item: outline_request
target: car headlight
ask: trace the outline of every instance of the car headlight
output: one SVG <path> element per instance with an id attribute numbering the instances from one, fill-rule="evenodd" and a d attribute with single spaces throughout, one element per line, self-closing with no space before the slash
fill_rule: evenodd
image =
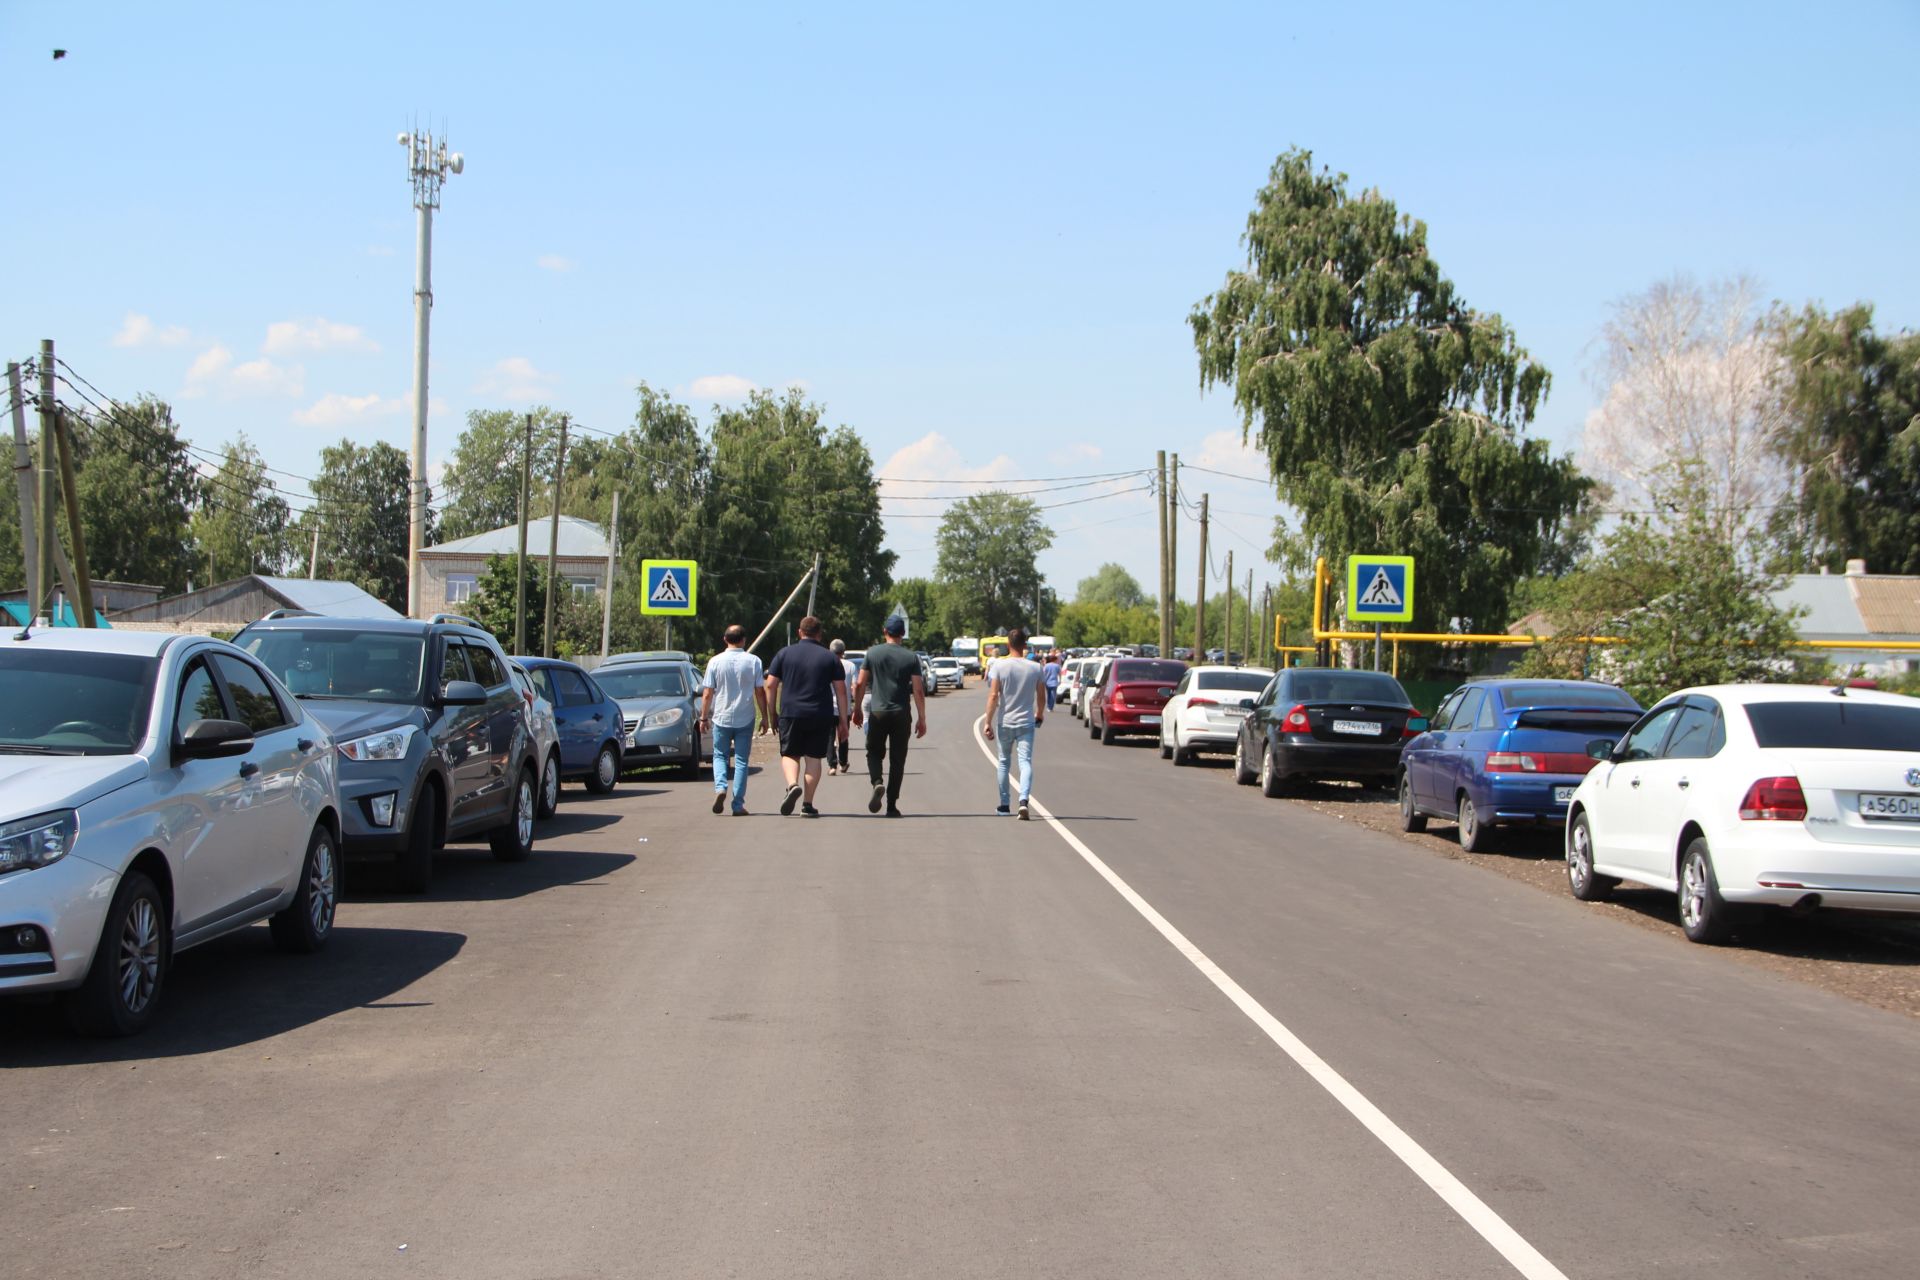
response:
<path id="1" fill-rule="evenodd" d="M 674 707 L 647 714 L 640 722 L 639 727 L 645 729 L 655 729 L 668 727 L 680 722 L 684 715 L 684 708 Z"/>
<path id="2" fill-rule="evenodd" d="M 64 857 L 71 850 L 77 830 L 77 813 L 68 809 L 31 817 L 0 825 L 0 874 L 17 870 L 44 867 Z"/>
<path id="3" fill-rule="evenodd" d="M 408 725 L 364 736 L 338 744 L 337 748 L 341 755 L 356 762 L 401 760 L 406 756 L 417 730 L 414 726 Z"/>

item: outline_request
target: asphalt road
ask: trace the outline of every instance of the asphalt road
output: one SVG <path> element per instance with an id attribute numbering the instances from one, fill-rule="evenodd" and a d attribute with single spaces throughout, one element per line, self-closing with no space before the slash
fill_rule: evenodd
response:
<path id="1" fill-rule="evenodd" d="M 572 788 L 529 864 L 502 867 L 477 846 L 449 853 L 426 900 L 388 896 L 361 875 L 321 956 L 281 957 L 259 928 L 180 957 L 160 1026 L 133 1042 L 74 1041 L 44 1007 L 0 1007 L 0 1183 L 6 1198 L 0 1276 L 868 1277 L 1913 1276 L 1920 1130 L 1915 1021 L 1851 1003 L 1321 815 L 1167 767 L 1149 745 L 1101 747 L 1062 714 L 1039 731 L 1037 795 L 1058 823 L 995 818 L 992 773 L 972 730 L 985 699 L 977 686 L 932 702 L 933 734 L 913 748 L 901 822 L 867 816 L 862 777 L 829 779 L 819 820 L 777 817 L 778 783 L 756 774 L 745 820 L 710 815 L 708 784 L 641 780 L 600 801 Z"/>

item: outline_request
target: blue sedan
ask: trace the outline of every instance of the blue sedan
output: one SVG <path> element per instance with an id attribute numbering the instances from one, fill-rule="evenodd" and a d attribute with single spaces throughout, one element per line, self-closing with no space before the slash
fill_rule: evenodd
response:
<path id="1" fill-rule="evenodd" d="M 1620 688 L 1598 682 L 1525 679 L 1473 680 L 1450 694 L 1431 718 L 1428 730 L 1407 741 L 1401 753 L 1398 786 L 1403 830 L 1423 831 L 1430 816 L 1456 821 L 1461 847 L 1470 852 L 1486 851 L 1500 825 L 1563 824 L 1573 791 L 1595 762 L 1587 748 L 1597 739 L 1616 740 L 1636 722 L 1643 710 Z"/>
<path id="2" fill-rule="evenodd" d="M 598 795 L 613 791 L 622 769 L 624 736 L 621 708 L 583 669 L 567 661 L 540 657 L 521 657 L 513 660 L 523 666 L 537 691 L 553 708 L 558 739 L 560 778 L 584 779 L 589 790 Z"/>

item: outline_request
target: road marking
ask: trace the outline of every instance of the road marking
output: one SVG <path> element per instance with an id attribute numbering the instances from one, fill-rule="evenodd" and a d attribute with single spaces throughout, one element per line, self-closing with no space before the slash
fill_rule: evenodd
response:
<path id="1" fill-rule="evenodd" d="M 1365 1096 L 1266 1009 L 1099 858 L 1086 844 L 1039 802 L 1029 800 L 1030 808 L 1180 953 L 1239 1008 L 1266 1035 L 1528 1280 L 1568 1280 L 1551 1262 Z M 982 736 L 983 715 L 972 724 L 975 741 L 990 762 L 997 762 L 997 754 Z"/>

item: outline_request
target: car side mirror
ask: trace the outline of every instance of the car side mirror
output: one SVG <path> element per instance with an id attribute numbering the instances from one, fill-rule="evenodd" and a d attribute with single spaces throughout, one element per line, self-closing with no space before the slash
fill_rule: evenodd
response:
<path id="1" fill-rule="evenodd" d="M 1603 762 L 1612 760 L 1618 745 L 1618 741 L 1604 738 L 1591 740 L 1587 745 L 1586 754 L 1594 760 Z"/>
<path id="2" fill-rule="evenodd" d="M 447 682 L 442 691 L 438 701 L 444 706 L 472 706 L 485 704 L 488 695 L 485 688 L 476 682 L 468 680 L 456 680 Z"/>
<path id="3" fill-rule="evenodd" d="M 254 734 L 248 726 L 239 722 L 221 719 L 201 719 L 190 723 L 183 732 L 181 741 L 176 748 L 176 755 L 186 759 L 216 759 L 246 754 L 254 748 Z"/>
<path id="4" fill-rule="evenodd" d="M 1239 705 L 1250 709 L 1255 705 L 1256 699 L 1255 695 L 1248 695 L 1239 699 Z"/>
<path id="5" fill-rule="evenodd" d="M 1430 726 L 1428 718 L 1420 716 L 1413 716 L 1408 719 L 1405 729 L 1407 733 L 1418 734 L 1427 732 Z"/>

